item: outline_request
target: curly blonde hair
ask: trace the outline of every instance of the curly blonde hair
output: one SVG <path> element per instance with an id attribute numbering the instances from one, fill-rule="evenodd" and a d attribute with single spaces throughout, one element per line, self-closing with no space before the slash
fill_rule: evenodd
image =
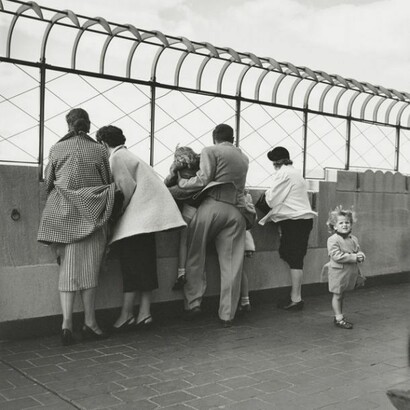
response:
<path id="1" fill-rule="evenodd" d="M 200 157 L 199 154 L 195 153 L 193 149 L 189 147 L 185 146 L 181 146 L 177 145 L 174 155 L 174 161 L 177 165 L 177 169 L 182 169 L 186 168 L 198 170 L 199 166 L 199 161 Z"/>
<path id="2" fill-rule="evenodd" d="M 330 233 L 335 233 L 335 225 L 337 224 L 337 220 L 339 216 L 343 216 L 349 219 L 351 223 L 351 225 L 357 221 L 356 214 L 352 207 L 351 209 L 343 209 L 342 205 L 339 205 L 333 210 L 329 212 L 328 220 L 327 220 L 326 224 Z"/>

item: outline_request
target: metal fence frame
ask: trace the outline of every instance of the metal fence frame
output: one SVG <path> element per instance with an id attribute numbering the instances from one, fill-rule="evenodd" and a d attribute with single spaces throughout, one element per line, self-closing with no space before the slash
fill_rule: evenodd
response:
<path id="1" fill-rule="evenodd" d="M 45 107 L 47 71 L 50 70 L 147 86 L 151 89 L 150 111 L 150 138 L 151 142 L 150 163 L 154 163 L 155 122 L 156 92 L 158 88 L 201 94 L 235 101 L 235 114 L 236 144 L 240 146 L 241 136 L 241 103 L 246 102 L 302 112 L 303 118 L 303 174 L 306 175 L 307 140 L 310 115 L 322 115 L 346 120 L 346 141 L 344 169 L 348 170 L 352 166 L 350 161 L 352 121 L 395 128 L 395 155 L 393 171 L 399 171 L 400 139 L 402 130 L 410 130 L 410 94 L 346 78 L 336 74 L 330 74 L 305 67 L 297 67 L 288 62 L 278 62 L 272 58 L 262 58 L 248 52 L 238 52 L 230 48 L 216 47 L 209 43 L 194 42 L 184 37 L 172 37 L 157 31 L 149 31 L 138 29 L 130 24 L 125 25 L 109 22 L 102 17 L 92 18 L 76 14 L 70 10 L 61 11 L 40 6 L 34 2 L 24 2 L 16 0 L 7 0 L 8 3 L 16 3 L 20 6 L 14 11 L 6 9 L 0 0 L 0 12 L 13 15 L 8 31 L 5 56 L 0 56 L 0 62 L 3 62 L 38 68 L 40 75 L 39 144 L 39 171 L 41 179 L 43 172 Z M 30 61 L 13 58 L 12 54 L 13 36 L 17 21 L 22 18 L 35 19 L 47 23 L 43 36 L 39 61 Z M 47 64 L 47 44 L 53 28 L 57 25 L 78 29 L 72 48 L 70 68 Z M 107 36 L 100 53 L 99 72 L 77 69 L 77 52 L 81 39 L 86 31 Z M 105 67 L 108 47 L 115 37 L 132 42 L 126 65 L 125 76 L 106 74 Z M 150 44 L 158 49 L 151 64 L 151 78 L 147 80 L 133 78 L 131 70 L 136 51 L 141 44 Z M 157 82 L 157 67 L 164 52 L 171 49 L 181 54 L 174 69 L 174 81 L 171 85 Z M 189 88 L 180 85 L 181 71 L 188 56 L 194 54 L 203 59 L 196 73 L 196 87 Z M 209 62 L 215 59 L 223 61 L 217 80 L 216 93 L 202 89 L 202 83 L 204 71 Z M 237 78 L 235 94 L 223 93 L 223 83 L 229 68 L 233 63 L 244 67 Z M 253 98 L 243 96 L 242 87 L 247 74 L 255 68 L 261 72 L 254 84 Z M 261 86 L 269 73 L 275 73 L 277 77 L 272 87 L 270 102 L 260 99 Z M 287 104 L 278 104 L 277 97 L 285 78 L 291 78 L 292 82 L 287 91 Z M 325 85 L 319 97 L 318 109 L 311 109 L 310 98 L 314 90 L 320 83 Z M 294 101 L 295 95 L 302 83 L 306 89 L 304 93 L 302 106 L 297 106 Z M 340 113 L 340 101 L 347 91 L 353 92 L 348 101 L 346 113 Z M 369 117 L 366 113 L 366 109 L 373 99 L 378 99 Z M 386 104 L 383 121 L 378 117 L 382 104 Z M 325 112 L 325 103 L 333 107 L 331 112 Z M 44 18 L 44 12 L 55 14 L 50 18 Z M 356 116 L 352 115 L 354 105 L 360 115 Z M 358 96 L 365 96 L 356 108 Z M 395 105 L 397 112 L 395 116 L 390 115 Z M 35 16 L 26 14 L 29 10 Z M 337 92 L 329 93 L 335 87 Z"/>

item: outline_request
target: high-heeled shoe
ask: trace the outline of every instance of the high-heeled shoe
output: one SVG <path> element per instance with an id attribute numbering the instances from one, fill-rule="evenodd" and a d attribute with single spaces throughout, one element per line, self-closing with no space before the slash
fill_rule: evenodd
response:
<path id="1" fill-rule="evenodd" d="M 97 333 L 92 329 L 88 326 L 84 324 L 81 330 L 81 333 L 83 340 L 89 339 L 87 340 L 103 340 L 109 337 L 107 333 L 102 331 L 102 333 L 101 334 Z"/>
<path id="2" fill-rule="evenodd" d="M 135 328 L 137 330 L 145 330 L 149 328 L 153 325 L 153 320 L 151 315 L 150 315 L 139 322 L 136 323 Z"/>
<path id="3" fill-rule="evenodd" d="M 128 319 L 122 324 L 118 327 L 114 326 L 112 326 L 111 331 L 113 333 L 121 333 L 135 329 L 136 324 L 136 320 L 135 316 L 133 316 Z"/>
<path id="4" fill-rule="evenodd" d="M 63 346 L 68 346 L 74 344 L 75 341 L 74 340 L 72 333 L 69 329 L 62 329 L 61 334 L 61 342 Z"/>

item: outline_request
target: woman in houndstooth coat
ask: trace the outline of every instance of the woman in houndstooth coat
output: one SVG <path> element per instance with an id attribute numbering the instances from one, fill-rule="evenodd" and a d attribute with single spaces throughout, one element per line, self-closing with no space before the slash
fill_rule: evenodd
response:
<path id="1" fill-rule="evenodd" d="M 79 108 L 70 111 L 66 117 L 69 133 L 50 148 L 49 160 L 45 172 L 45 184 L 48 196 L 39 227 L 38 240 L 43 243 L 54 244 L 57 253 L 59 265 L 59 289 L 63 316 L 62 333 L 62 344 L 67 345 L 73 343 L 72 330 L 72 317 L 75 292 L 80 290 L 84 307 L 85 321 L 82 331 L 84 337 L 100 338 L 105 336 L 96 322 L 94 304 L 99 272 L 107 240 L 107 223 L 113 210 L 115 185 L 112 180 L 107 153 L 104 147 L 88 136 L 90 122 L 87 112 Z"/>

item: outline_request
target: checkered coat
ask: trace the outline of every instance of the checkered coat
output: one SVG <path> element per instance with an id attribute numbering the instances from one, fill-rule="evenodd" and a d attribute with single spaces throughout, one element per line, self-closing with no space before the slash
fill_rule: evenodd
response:
<path id="1" fill-rule="evenodd" d="M 48 243 L 62 243 L 66 244 L 78 241 L 88 236 L 98 229 L 106 224 L 111 214 L 114 202 L 114 195 L 115 185 L 112 180 L 107 153 L 104 147 L 84 133 L 75 134 L 69 133 L 50 148 L 49 161 L 45 171 L 45 184 L 48 196 L 40 223 L 37 239 L 41 242 Z"/>

